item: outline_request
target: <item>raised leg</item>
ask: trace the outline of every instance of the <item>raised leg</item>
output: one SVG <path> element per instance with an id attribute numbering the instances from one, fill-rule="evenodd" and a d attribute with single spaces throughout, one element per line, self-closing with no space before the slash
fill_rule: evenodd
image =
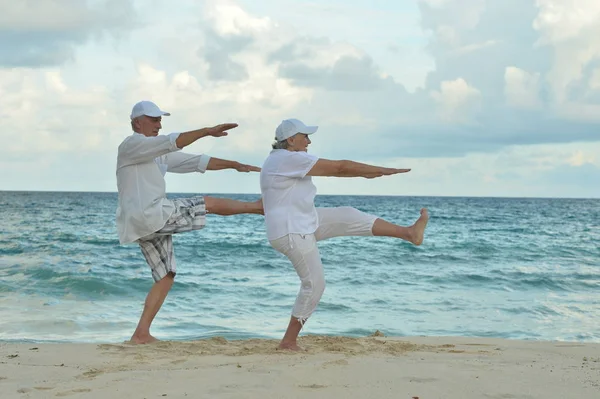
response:
<path id="1" fill-rule="evenodd" d="M 264 211 L 262 201 L 262 199 L 252 202 L 247 202 L 224 198 L 219 198 L 204 196 L 206 212 L 223 216 L 227 216 L 239 214 L 259 214 L 264 215 Z"/>
<path id="2" fill-rule="evenodd" d="M 421 209 L 421 213 L 419 219 L 412 225 L 407 227 L 394 224 L 370 214 L 365 213 L 352 207 L 337 207 L 333 208 L 317 208 L 317 212 L 319 216 L 319 227 L 315 234 L 316 239 L 319 241 L 335 237 L 348 236 L 383 236 L 399 238 L 410 242 L 416 245 L 421 245 L 423 241 L 424 233 L 429 217 L 426 208 Z"/>
<path id="3" fill-rule="evenodd" d="M 424 232 L 429 218 L 427 210 L 423 208 L 420 213 L 420 216 L 414 224 L 408 227 L 401 226 L 393 224 L 382 219 L 377 219 L 374 224 L 372 232 L 374 236 L 383 236 L 399 238 L 410 242 L 417 246 L 422 244 L 424 237 Z"/>

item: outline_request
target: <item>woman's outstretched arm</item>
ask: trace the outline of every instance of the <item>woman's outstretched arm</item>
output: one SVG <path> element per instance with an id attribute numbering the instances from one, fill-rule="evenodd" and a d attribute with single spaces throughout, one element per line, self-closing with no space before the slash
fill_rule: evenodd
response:
<path id="1" fill-rule="evenodd" d="M 412 169 L 403 169 L 380 167 L 347 160 L 335 160 L 319 159 L 308 173 L 309 176 L 347 177 L 356 177 L 373 178 L 401 173 L 407 173 Z"/>

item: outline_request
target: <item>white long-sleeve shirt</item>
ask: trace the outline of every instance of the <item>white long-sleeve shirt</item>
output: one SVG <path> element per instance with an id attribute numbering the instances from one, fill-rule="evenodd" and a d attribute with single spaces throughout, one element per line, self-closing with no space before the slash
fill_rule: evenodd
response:
<path id="1" fill-rule="evenodd" d="M 116 213 L 116 219 L 119 238 L 121 244 L 130 243 L 159 230 L 164 226 L 174 210 L 174 205 L 172 201 L 166 198 L 166 187 L 164 177 L 167 172 L 180 173 L 205 172 L 211 156 L 202 154 L 196 155 L 181 152 L 175 143 L 180 133 L 174 133 L 152 137 L 147 137 L 138 133 L 133 133 L 120 144 L 118 151 L 116 172 L 118 192 L 118 205 Z"/>

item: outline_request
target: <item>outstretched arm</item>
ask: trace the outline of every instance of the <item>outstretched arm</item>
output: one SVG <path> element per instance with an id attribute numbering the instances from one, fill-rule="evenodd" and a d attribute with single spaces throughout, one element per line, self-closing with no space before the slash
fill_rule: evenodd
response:
<path id="1" fill-rule="evenodd" d="M 167 171 L 173 173 L 189 173 L 198 172 L 203 173 L 207 170 L 211 170 L 234 169 L 240 172 L 260 172 L 260 168 L 253 166 L 239 163 L 239 162 L 215 158 L 205 154 L 190 154 L 182 152 L 174 152 L 167 155 L 166 159 L 168 167 Z"/>
<path id="2" fill-rule="evenodd" d="M 412 169 L 400 169 L 375 166 L 347 160 L 335 160 L 319 159 L 308 173 L 309 176 L 347 177 L 356 177 L 373 178 L 401 173 L 407 173 Z"/>
<path id="3" fill-rule="evenodd" d="M 218 137 L 228 136 L 227 130 L 235 128 L 239 125 L 235 123 L 225 123 L 213 127 L 203 128 L 191 131 L 185 132 L 180 134 L 176 140 L 176 144 L 179 149 L 181 149 L 191 144 L 197 140 L 201 138 L 209 136 Z"/>
<path id="4" fill-rule="evenodd" d="M 205 170 L 213 170 L 234 169 L 240 172 L 259 172 L 262 170 L 255 166 L 250 165 L 242 164 L 236 161 L 227 160 L 211 157 Z"/>

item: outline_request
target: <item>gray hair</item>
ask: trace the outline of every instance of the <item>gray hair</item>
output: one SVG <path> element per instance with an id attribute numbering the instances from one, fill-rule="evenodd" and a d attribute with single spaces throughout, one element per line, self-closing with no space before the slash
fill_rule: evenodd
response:
<path id="1" fill-rule="evenodd" d="M 290 146 L 286 138 L 285 140 L 279 141 L 274 141 L 276 142 L 272 144 L 272 148 L 275 149 L 286 149 Z"/>
<path id="2" fill-rule="evenodd" d="M 136 121 L 137 121 L 141 118 L 139 117 L 137 117 L 131 120 L 131 126 L 133 131 L 136 132 L 137 132 L 137 131 L 134 125 Z"/>

